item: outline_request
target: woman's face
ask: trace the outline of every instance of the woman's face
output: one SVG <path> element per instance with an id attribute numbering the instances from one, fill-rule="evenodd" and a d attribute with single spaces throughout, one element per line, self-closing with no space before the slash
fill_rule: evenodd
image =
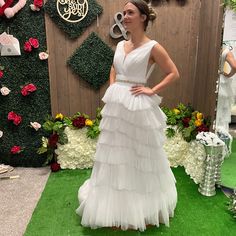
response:
<path id="1" fill-rule="evenodd" d="M 144 21 L 146 18 L 146 16 L 145 15 L 141 15 L 139 10 L 136 6 L 129 2 L 124 7 L 123 13 L 124 17 L 123 25 L 127 31 L 132 31 L 136 29 L 136 28 L 140 28 L 144 29 Z"/>

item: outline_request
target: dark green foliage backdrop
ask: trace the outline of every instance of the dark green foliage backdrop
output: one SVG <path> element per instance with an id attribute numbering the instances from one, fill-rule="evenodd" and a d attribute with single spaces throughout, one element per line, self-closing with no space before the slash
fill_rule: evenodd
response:
<path id="1" fill-rule="evenodd" d="M 42 124 L 46 116 L 46 114 L 51 113 L 50 106 L 50 98 L 49 81 L 47 60 L 41 61 L 38 56 L 38 53 L 42 51 L 46 51 L 46 38 L 44 16 L 44 9 L 38 12 L 32 12 L 29 6 L 33 1 L 27 1 L 27 2 L 24 8 L 10 20 L 0 16 L 0 34 L 9 28 L 9 33 L 11 34 L 19 40 L 21 49 L 21 56 L 7 57 L 0 57 L 0 65 L 5 67 L 3 78 L 0 79 L 0 84 L 9 88 L 11 91 L 8 96 L 2 96 L 0 93 L 0 129 L 4 133 L 2 138 L 0 138 L 0 163 L 10 164 L 14 166 L 41 166 L 45 160 L 45 156 L 36 154 L 36 152 L 41 143 L 41 137 L 43 134 L 43 130 L 36 131 L 28 125 L 32 122 L 36 121 Z M 24 43 L 31 37 L 39 39 L 39 49 L 34 49 L 29 54 L 23 51 Z M 37 91 L 26 97 L 21 96 L 21 86 L 25 85 L 28 83 L 32 83 L 37 86 Z M 6 119 L 9 111 L 13 111 L 22 116 L 22 122 L 18 127 Z M 23 146 L 24 150 L 22 153 L 13 155 L 10 152 L 11 147 L 15 145 Z"/>
<path id="2" fill-rule="evenodd" d="M 89 25 L 91 25 L 94 20 L 102 13 L 103 9 L 95 0 L 88 0 L 88 12 L 85 18 L 81 21 L 76 23 L 72 23 L 68 22 L 61 18 L 59 14 L 58 15 L 56 0 L 48 0 L 45 5 L 45 9 L 47 13 L 58 27 L 67 34 L 69 38 L 75 38 L 80 36 L 86 29 Z"/>
<path id="3" fill-rule="evenodd" d="M 67 63 L 72 69 L 72 71 L 76 74 L 82 79 L 86 81 L 95 89 L 99 89 L 109 78 L 110 69 L 112 64 L 114 52 L 107 44 L 100 39 L 98 35 L 93 32 L 89 36 L 82 44 L 73 54 L 68 60 Z M 83 58 L 83 60 L 80 59 Z"/>

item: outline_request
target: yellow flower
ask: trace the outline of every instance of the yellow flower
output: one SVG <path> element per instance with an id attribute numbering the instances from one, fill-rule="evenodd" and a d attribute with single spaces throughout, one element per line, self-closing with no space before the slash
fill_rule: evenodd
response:
<path id="1" fill-rule="evenodd" d="M 195 120 L 195 126 L 198 127 L 202 125 L 202 121 L 200 119 L 196 119 L 198 120 Z"/>
<path id="2" fill-rule="evenodd" d="M 199 112 L 196 114 L 196 118 L 199 120 L 203 119 L 203 114 Z"/>
<path id="3" fill-rule="evenodd" d="M 180 114 L 180 110 L 176 108 L 174 110 L 173 108 L 173 112 L 177 115 Z"/>
<path id="4" fill-rule="evenodd" d="M 62 113 L 58 113 L 55 117 L 55 119 L 62 120 L 64 117 Z"/>
<path id="5" fill-rule="evenodd" d="M 88 126 L 92 126 L 93 125 L 93 121 L 89 119 L 86 119 L 85 121 L 85 125 Z"/>

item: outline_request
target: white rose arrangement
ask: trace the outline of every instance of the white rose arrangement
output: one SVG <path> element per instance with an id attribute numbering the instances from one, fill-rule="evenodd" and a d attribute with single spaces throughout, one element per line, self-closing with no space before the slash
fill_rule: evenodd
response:
<path id="1" fill-rule="evenodd" d="M 77 129 L 72 128 L 70 127 L 66 127 L 64 131 L 68 138 L 68 143 L 64 144 L 63 145 L 58 143 L 55 152 L 57 155 L 57 161 L 60 165 L 62 169 L 74 169 L 79 168 L 77 169 L 91 168 L 93 165 L 93 157 L 95 153 L 96 148 L 97 138 L 96 139 L 92 139 L 87 137 L 87 128 Z"/>

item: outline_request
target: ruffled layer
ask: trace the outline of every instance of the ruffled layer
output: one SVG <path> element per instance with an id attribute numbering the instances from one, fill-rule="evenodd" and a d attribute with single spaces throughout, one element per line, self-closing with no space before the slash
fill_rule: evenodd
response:
<path id="1" fill-rule="evenodd" d="M 150 136 L 147 135 L 146 140 L 144 135 L 143 139 L 142 137 L 135 137 L 129 136 L 125 133 L 120 132 L 122 131 L 112 132 L 107 130 L 103 130 L 99 136 L 98 145 L 101 144 L 107 144 L 111 149 L 114 147 L 123 147 L 125 148 L 134 150 L 137 155 L 149 157 L 153 154 L 153 149 L 155 150 L 162 146 L 165 140 L 165 137 L 160 133 L 154 134 Z M 153 136 L 153 140 L 149 139 Z"/>
<path id="2" fill-rule="evenodd" d="M 115 83 L 111 85 L 110 85 L 102 99 L 105 103 L 116 103 L 121 104 L 130 111 L 143 110 L 152 108 L 153 106 L 158 107 L 161 102 L 161 98 L 157 95 L 150 96 L 144 95 L 135 96 L 131 94 L 130 89 L 132 85 L 132 84 L 119 83 Z"/>
<path id="3" fill-rule="evenodd" d="M 164 191 L 163 182 L 167 186 L 174 186 L 175 179 L 172 173 L 167 166 L 159 163 L 159 167 L 154 161 L 150 161 L 156 166 L 156 169 L 149 167 L 151 171 L 144 171 L 143 167 L 141 170 L 134 167 L 134 163 L 122 164 L 116 165 L 118 164 L 110 164 L 98 162 L 95 162 L 94 166 L 96 169 L 92 174 L 91 179 L 91 183 L 93 187 L 100 186 L 106 186 L 115 190 L 122 190 L 140 193 L 144 194 L 147 193 L 152 193 L 156 191 Z M 140 165 L 140 163 L 137 164 Z"/>
<path id="4" fill-rule="evenodd" d="M 106 186 L 92 186 L 91 182 L 88 179 L 80 189 L 79 192 L 80 207 L 76 210 L 77 214 L 82 215 L 82 219 L 81 224 L 92 228 L 105 227 L 110 227 L 114 226 L 119 227 L 123 230 L 130 228 L 137 230 L 143 231 L 146 229 L 146 225 L 150 224 L 159 226 L 159 223 L 163 223 L 167 226 L 169 226 L 169 217 L 173 217 L 177 199 L 177 194 L 174 186 L 170 186 L 165 182 L 162 183 L 162 188 L 160 189 L 156 188 L 156 191 L 151 194 L 141 194 L 136 192 L 132 192 L 124 190 L 120 191 Z"/>
<path id="5" fill-rule="evenodd" d="M 101 112 L 101 113 L 104 118 L 106 117 L 110 117 L 124 121 L 118 125 L 123 126 L 125 122 L 126 124 L 130 126 L 136 126 L 137 128 L 154 129 L 162 129 L 166 127 L 166 116 L 158 106 L 156 107 L 149 107 L 148 109 L 131 111 L 127 108 L 126 108 L 124 104 L 118 103 L 114 103 L 108 102 L 103 108 Z M 102 120 L 100 125 L 101 129 L 102 127 L 107 125 L 102 123 L 107 121 L 106 120 Z M 117 127 L 117 122 L 115 122 L 115 123 Z"/>

